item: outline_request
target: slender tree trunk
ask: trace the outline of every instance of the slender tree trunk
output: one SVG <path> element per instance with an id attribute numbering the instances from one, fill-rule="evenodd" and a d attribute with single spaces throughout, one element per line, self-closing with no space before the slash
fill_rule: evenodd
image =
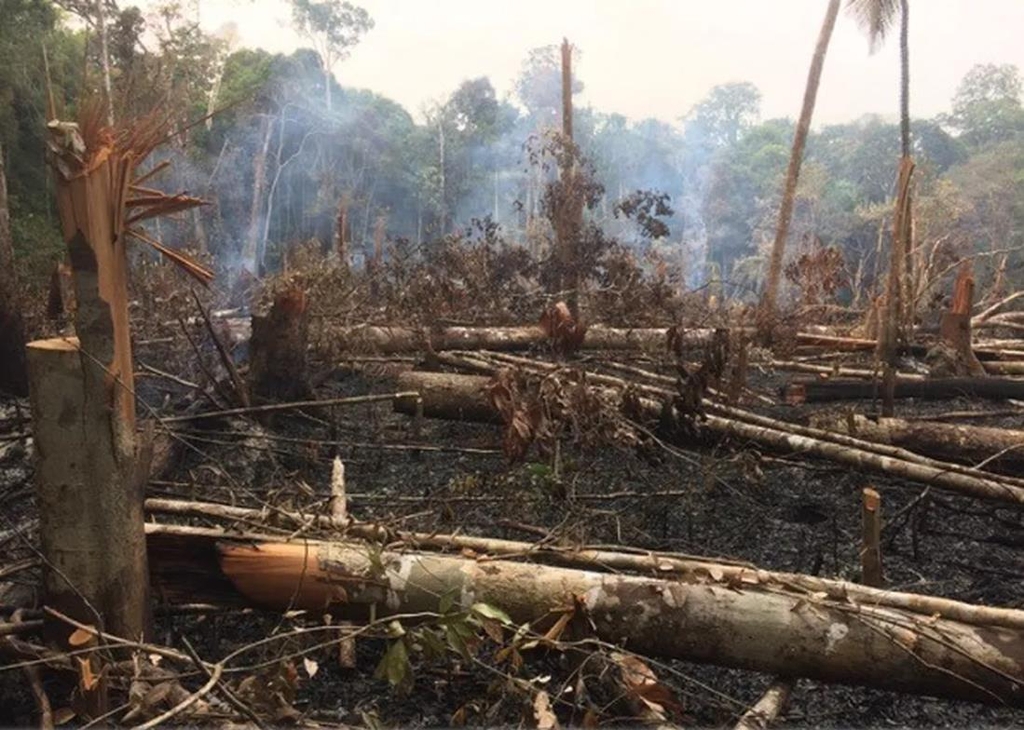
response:
<path id="1" fill-rule="evenodd" d="M 107 124 L 113 127 L 114 121 L 113 100 L 109 54 L 108 33 L 104 0 L 95 0 L 96 23 L 100 47 L 100 54 L 107 114 Z"/>
<path id="2" fill-rule="evenodd" d="M 562 114 L 563 156 L 559 166 L 562 186 L 562 199 L 556 213 L 558 220 L 554 221 L 559 261 L 558 292 L 568 290 L 566 302 L 574 320 L 579 321 L 579 292 L 581 284 L 579 241 L 582 224 L 582 202 L 576 179 L 577 174 L 574 147 L 572 89 L 572 48 L 567 39 L 563 39 L 561 50 L 562 74 Z"/>
<path id="3" fill-rule="evenodd" d="M 793 211 L 803 155 L 810 127 L 825 58 L 840 6 L 840 0 L 830 0 L 821 28 L 808 74 L 801 113 L 795 132 L 775 237 L 772 248 L 767 283 L 762 299 L 762 323 L 766 325 L 774 318 L 781 276 L 784 253 Z"/>
<path id="4" fill-rule="evenodd" d="M 900 96 L 901 154 L 904 157 L 911 157 L 911 145 L 909 99 L 910 92 L 909 67 L 909 0 L 901 0 L 901 23 L 900 46 L 901 79 Z"/>
<path id="5" fill-rule="evenodd" d="M 261 217 L 264 207 L 264 189 L 266 181 L 266 163 L 273 126 L 269 115 L 265 115 L 262 124 L 262 138 L 261 149 L 253 161 L 253 169 L 254 173 L 252 199 L 251 201 L 249 230 L 242 253 L 242 265 L 252 274 L 257 274 L 257 256 L 262 229 L 261 222 Z"/>
<path id="6" fill-rule="evenodd" d="M 25 366 L 25 337 L 18 293 L 18 284 L 14 266 L 13 245 L 7 199 L 7 190 L 2 146 L 0 146 L 0 390 L 20 396 L 28 395 L 28 384 Z"/>
<path id="7" fill-rule="evenodd" d="M 440 236 L 445 236 L 447 225 L 446 184 L 446 177 L 445 170 L 446 166 L 445 151 L 445 136 L 444 132 L 443 119 L 439 111 L 438 128 L 439 160 L 440 207 Z"/>

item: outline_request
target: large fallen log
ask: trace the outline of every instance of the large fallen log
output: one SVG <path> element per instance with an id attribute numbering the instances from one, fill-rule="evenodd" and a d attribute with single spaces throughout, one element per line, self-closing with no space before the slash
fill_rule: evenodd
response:
<path id="1" fill-rule="evenodd" d="M 620 575 L 487 558 L 382 550 L 377 546 L 347 541 L 286 543 L 254 538 L 235 540 L 216 530 L 150 524 L 147 539 L 153 585 L 170 601 L 255 605 L 274 610 L 325 611 L 348 618 L 439 611 L 446 596 L 454 596 L 463 609 L 481 601 L 502 608 L 515 623 L 533 622 L 540 632 L 566 611 L 585 611 L 597 638 L 645 655 L 678 658 L 774 674 L 990 703 L 1024 706 L 1024 631 L 975 625 L 770 586 L 762 588 L 754 572 L 743 582 Z"/>
<path id="2" fill-rule="evenodd" d="M 1024 398 L 1024 379 L 959 377 L 961 378 L 939 378 L 923 380 L 900 380 L 895 383 L 894 397 L 898 399 L 915 398 L 925 400 L 946 400 L 961 397 L 1001 400 Z M 881 397 L 881 387 L 878 383 L 847 379 L 798 379 L 783 387 L 783 396 L 788 403 L 821 402 L 856 400 L 870 400 Z"/>
<path id="3" fill-rule="evenodd" d="M 774 450 L 828 459 L 857 468 L 934 486 L 939 488 L 974 497 L 1024 505 L 1024 488 L 1000 480 L 994 476 L 925 458 L 915 461 L 856 447 L 857 440 L 847 437 L 844 443 L 830 442 L 802 432 L 815 434 L 815 429 L 795 426 L 789 431 L 775 426 L 778 422 L 751 414 L 747 422 L 709 412 L 700 423 L 701 427 L 713 433 L 754 442 Z M 423 373 L 412 371 L 401 374 L 401 388 L 420 392 L 424 400 L 423 416 L 456 420 L 472 420 L 465 415 L 470 412 L 497 413 L 488 398 L 486 388 L 491 381 L 485 376 L 431 373 L 428 378 L 421 378 Z M 643 418 L 655 421 L 662 415 L 662 404 L 656 400 L 641 397 L 634 400 Z M 394 408 L 397 412 L 414 415 L 408 399 L 394 401 Z M 443 396 L 430 393 L 443 382 L 443 393 L 458 393 L 457 400 L 447 401 Z M 739 413 L 737 409 L 713 406 L 714 410 L 721 414 Z M 474 402 L 474 408 L 471 412 L 466 404 Z M 894 447 L 884 446 L 892 455 Z M 491 422 L 495 419 L 492 415 L 485 420 Z"/>
<path id="4" fill-rule="evenodd" d="M 965 603 L 945 598 L 880 589 L 848 581 L 786 572 L 768 571 L 749 563 L 733 560 L 645 550 L 633 552 L 603 548 L 541 544 L 461 534 L 422 533 L 399 530 L 352 520 L 342 527 L 332 516 L 311 514 L 283 509 L 270 510 L 215 503 L 149 497 L 145 503 L 147 513 L 208 518 L 246 528 L 262 524 L 293 534 L 296 526 L 308 531 L 311 527 L 372 541 L 400 541 L 405 549 L 457 551 L 465 555 L 488 555 L 601 572 L 624 572 L 701 581 L 713 580 L 729 585 L 756 583 L 766 589 L 773 585 L 779 589 L 811 594 L 822 594 L 834 600 L 886 607 L 930 617 L 937 616 L 976 626 L 994 626 L 1024 631 L 1024 611 Z M 149 531 L 160 531 L 154 524 Z"/>
<path id="5" fill-rule="evenodd" d="M 910 421 L 894 418 L 871 419 L 862 415 L 855 415 L 851 418 L 819 419 L 818 425 L 872 441 L 900 446 L 921 453 L 973 464 L 984 464 L 986 468 L 1000 467 L 1011 468 L 1024 466 L 1024 431 L 920 420 Z"/>
<path id="6" fill-rule="evenodd" d="M 340 330 L 342 350 L 356 352 L 376 352 L 386 354 L 450 350 L 469 350 L 522 351 L 552 343 L 550 335 L 540 326 L 488 327 L 468 327 L 456 326 L 433 329 L 360 325 Z M 668 345 L 668 328 L 640 328 L 636 329 L 614 328 L 594 325 L 587 328 L 581 345 L 583 349 L 664 351 Z M 681 335 L 683 343 L 689 346 L 700 346 L 710 341 L 716 330 L 709 328 L 687 330 Z"/>

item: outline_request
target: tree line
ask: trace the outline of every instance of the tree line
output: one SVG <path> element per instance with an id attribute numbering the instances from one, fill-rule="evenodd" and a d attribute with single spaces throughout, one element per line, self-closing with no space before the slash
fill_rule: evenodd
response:
<path id="1" fill-rule="evenodd" d="M 176 161 L 165 184 L 209 199 L 211 206 L 160 224 L 152 233 L 169 245 L 205 251 L 224 267 L 275 270 L 291 244 L 313 240 L 359 265 L 383 241 L 403 240 L 420 247 L 469 231 L 473 219 L 497 225 L 503 239 L 543 252 L 551 237 L 543 224 L 544 189 L 555 173 L 529 152 L 561 122 L 561 78 L 557 45 L 530 50 L 508 97 L 500 98 L 489 78 L 471 78 L 415 115 L 390 98 L 344 84 L 344 59 L 373 28 L 372 17 L 348 2 L 294 0 L 294 24 L 310 46 L 286 55 L 238 47 L 230 28 L 207 34 L 181 5 L 164 4 L 147 18 L 135 7 L 120 8 L 112 1 L 76 4 L 70 0 L 2 0 L 4 21 L 0 33 L 0 139 L 6 164 L 11 225 L 16 254 L 25 270 L 44 272 L 61 251 L 45 160 L 45 124 L 50 97 L 62 118 L 71 118 L 84 92 L 109 90 L 110 116 L 116 121 L 152 114 L 171 115 L 177 131 L 161 154 Z M 764 284 L 795 127 L 791 119 L 762 119 L 759 90 L 748 82 L 719 85 L 677 120 L 633 119 L 587 107 L 575 109 L 574 139 L 603 187 L 587 218 L 621 241 L 654 250 L 694 286 L 717 280 L 731 294 L 754 298 Z M 999 269 L 1010 282 L 1019 277 L 1024 217 L 1021 170 L 1024 159 L 1024 115 L 1019 68 L 979 64 L 963 78 L 945 115 L 913 121 L 912 153 L 916 162 L 914 240 L 936 262 L 980 253 L 979 264 Z M 840 290 L 851 300 L 875 284 L 884 271 L 901 138 L 898 122 L 867 115 L 847 123 L 823 126 L 809 132 L 787 233 L 791 280 L 799 284 L 792 262 L 825 249 L 838 251 Z M 640 190 L 667 194 L 670 205 L 659 210 L 665 226 L 652 238 L 618 205 Z"/>

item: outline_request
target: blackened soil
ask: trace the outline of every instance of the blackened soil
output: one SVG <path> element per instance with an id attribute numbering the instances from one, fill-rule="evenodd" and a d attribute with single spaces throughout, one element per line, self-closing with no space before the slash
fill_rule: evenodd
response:
<path id="1" fill-rule="evenodd" d="M 1024 523 L 1019 512 L 934 491 L 919 501 L 922 486 L 736 443 L 688 448 L 677 454 L 612 446 L 582 451 L 566 443 L 555 472 L 550 460 L 531 455 L 512 467 L 501 454 L 501 434 L 496 427 L 426 420 L 417 436 L 411 419 L 391 414 L 389 404 L 369 404 L 277 416 L 257 427 L 243 420 L 198 423 L 179 429 L 188 445 L 177 453 L 171 470 L 150 487 L 150 494 L 255 504 L 263 501 L 307 507 L 326 500 L 333 456 L 344 459 L 352 514 L 408 529 L 476 534 L 533 541 L 544 533 L 569 543 L 610 544 L 746 560 L 765 568 L 857 580 L 861 489 L 870 483 L 882 493 L 884 504 L 884 568 L 891 587 L 979 603 L 1024 608 Z M 359 640 L 356 669 L 341 669 L 326 648 L 311 654 L 319 667 L 312 679 L 302 670 L 295 707 L 307 721 L 428 728 L 463 721 L 475 725 L 533 724 L 529 697 L 501 676 L 506 667 L 487 666 L 487 644 L 481 650 L 482 662 L 438 661 L 415 663 L 412 685 L 398 691 L 373 675 L 387 645 L 382 638 Z M 1024 712 L 800 680 L 781 727 L 1024 727 Z M 650 662 L 653 669 L 683 703 L 682 725 L 729 727 L 772 681 L 764 675 L 687 662 Z M 157 639 L 173 644 L 186 636 L 204 658 L 214 660 L 245 644 L 297 625 L 304 620 L 256 613 L 161 617 Z M 528 657 L 519 679 L 543 679 L 563 724 L 582 723 L 568 703 L 577 659 L 549 652 Z M 391 391 L 387 378 L 342 371 L 321 382 L 319 398 Z M 31 703 L 18 676 L 0 672 L 0 702 L 2 723 L 31 721 Z M 900 404 L 902 414 L 999 407 L 976 403 Z M 247 654 L 248 662 L 269 661 L 297 648 L 275 645 Z M 777 406 L 763 412 L 795 420 L 805 418 L 811 409 Z M 636 721 L 612 704 L 605 720 L 618 725 L 636 725 Z M 610 692 L 596 673 L 589 690 L 598 698 Z M 780 381 L 766 377 L 756 385 L 765 393 Z M 147 396 L 156 408 L 163 398 L 156 388 Z M 397 448 L 415 442 L 438 450 Z M 1010 427 L 1015 419 L 987 421 Z"/>

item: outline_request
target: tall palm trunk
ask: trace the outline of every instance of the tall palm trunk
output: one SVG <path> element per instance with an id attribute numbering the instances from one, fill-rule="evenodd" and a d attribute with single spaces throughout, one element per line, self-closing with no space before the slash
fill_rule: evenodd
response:
<path id="1" fill-rule="evenodd" d="M 824 62 L 839 10 L 841 0 L 830 0 L 821 28 L 808 74 L 801 113 L 795 132 L 775 237 L 772 248 L 767 283 L 762 299 L 762 322 L 767 323 L 774 319 L 786 242 L 792 217 L 801 164 L 812 118 Z"/>
<path id="2" fill-rule="evenodd" d="M 911 186 L 914 164 L 911 157 L 909 102 L 909 0 L 901 0 L 900 61 L 901 65 L 900 96 L 901 157 L 893 223 L 893 233 L 887 294 L 886 323 L 879 343 L 883 362 L 883 395 L 882 416 L 892 416 L 894 412 L 894 394 L 899 341 L 905 337 L 913 306 L 909 283 L 912 279 L 910 241 L 912 225 L 912 209 Z"/>

